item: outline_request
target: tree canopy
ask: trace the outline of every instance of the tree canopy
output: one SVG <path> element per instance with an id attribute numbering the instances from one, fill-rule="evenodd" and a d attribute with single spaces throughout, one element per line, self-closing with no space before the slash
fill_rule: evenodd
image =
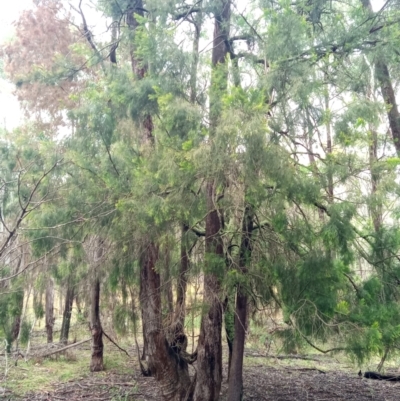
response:
<path id="1" fill-rule="evenodd" d="M 245 0 L 158 1 L 154 0 L 97 0 L 93 10 L 83 1 L 42 0 L 19 17 L 13 39 L 3 46 L 4 70 L 27 117 L 24 125 L 13 132 L 0 132 L 1 285 L 24 288 L 23 273 L 35 277 L 47 271 L 57 282 L 71 289 L 89 285 L 92 292 L 84 301 L 91 306 L 91 328 L 96 348 L 93 352 L 91 370 L 102 369 L 101 324 L 98 315 L 101 288 L 121 295 L 116 298 L 115 325 L 123 331 L 125 313 L 134 325 L 141 316 L 147 366 L 141 361 L 142 373 L 155 375 L 165 400 L 218 400 L 222 377 L 222 328 L 224 324 L 229 346 L 229 400 L 241 400 L 243 352 L 250 312 L 269 304 L 281 310 L 284 321 L 277 332 L 287 353 L 307 345 L 321 352 L 344 351 L 360 363 L 377 354 L 384 360 L 395 355 L 400 345 L 400 242 L 399 211 L 400 117 L 396 98 L 399 80 L 400 8 L 396 1 L 388 0 L 375 9 L 369 0 Z M 187 293 L 193 279 L 202 279 L 201 325 L 197 348 L 190 354 L 185 329 L 188 308 Z M 12 341 L 12 317 L 20 313 L 0 290 L 0 329 Z M 189 375 L 189 364 L 196 364 L 197 376 Z"/>

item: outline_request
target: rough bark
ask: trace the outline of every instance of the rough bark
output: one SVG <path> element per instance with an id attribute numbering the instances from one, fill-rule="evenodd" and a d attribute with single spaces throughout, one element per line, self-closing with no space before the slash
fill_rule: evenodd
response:
<path id="1" fill-rule="evenodd" d="M 226 339 L 228 347 L 228 380 L 229 378 L 232 359 L 233 345 L 235 334 L 235 326 L 234 328 L 235 320 L 235 307 L 236 289 L 231 289 L 229 294 L 226 298 L 224 305 L 224 320 Z"/>
<path id="2" fill-rule="evenodd" d="M 326 126 L 327 143 L 326 152 L 328 156 L 329 154 L 329 163 L 332 163 L 331 157 L 333 150 L 333 146 L 331 129 L 331 125 L 330 121 L 327 121 Z M 333 175 L 331 170 L 329 170 L 328 175 L 328 203 L 333 203 L 334 199 L 334 192 Z M 326 112 L 329 112 L 330 108 L 329 99 L 329 93 L 326 93 L 325 98 L 325 108 Z"/>
<path id="3" fill-rule="evenodd" d="M 139 78 L 143 78 L 145 74 L 146 70 L 146 66 L 137 58 L 135 53 L 136 49 L 134 41 L 134 37 L 137 30 L 139 24 L 134 14 L 136 14 L 142 17 L 144 16 L 143 9 L 143 0 L 130 0 L 128 6 L 126 13 L 126 22 L 133 36 L 130 42 L 130 47 L 131 65 L 133 73 Z"/>
<path id="4" fill-rule="evenodd" d="M 45 325 L 47 336 L 47 343 L 53 343 L 53 337 L 54 315 L 54 280 L 50 277 L 47 284 L 45 298 Z"/>
<path id="5" fill-rule="evenodd" d="M 149 368 L 159 383 L 163 401 L 179 401 L 186 400 L 191 386 L 187 363 L 179 356 L 179 349 L 171 347 L 168 343 L 162 326 L 161 303 L 160 276 L 156 270 L 156 263 L 158 259 L 158 246 L 154 243 L 148 243 L 143 251 L 141 263 L 142 267 L 141 272 L 141 290 L 140 299 L 143 313 L 146 318 L 145 333 L 148 343 L 147 355 Z"/>
<path id="6" fill-rule="evenodd" d="M 9 338 L 10 342 L 13 342 L 18 339 L 21 327 L 21 324 L 24 307 L 24 303 L 25 293 L 22 288 L 20 291 L 20 297 L 18 298 L 16 311 L 20 312 L 15 316 L 12 324 L 11 331 Z M 21 270 L 19 269 L 24 266 L 25 260 L 24 251 L 21 256 L 18 260 L 17 264 L 13 273 L 14 274 Z M 12 283 L 4 281 L 5 282 L 0 283 L 2 289 L 8 288 L 12 288 Z M 12 344 L 7 345 L 10 347 Z"/>
<path id="7" fill-rule="evenodd" d="M 233 345 L 232 358 L 229 375 L 228 398 L 229 401 L 241 401 L 243 393 L 243 362 L 244 348 L 246 333 L 247 307 L 247 295 L 243 285 L 239 284 L 237 290 L 235 314 L 235 331 Z M 242 226 L 242 236 L 239 260 L 239 268 L 242 274 L 246 274 L 248 265 L 250 261 L 252 252 L 251 237 L 253 229 L 253 213 L 251 205 L 246 205 Z"/>
<path id="8" fill-rule="evenodd" d="M 164 261 L 161 278 L 162 280 L 161 286 L 163 299 L 162 300 L 164 307 L 168 312 L 168 316 L 172 319 L 174 314 L 174 307 L 173 296 L 172 281 L 170 267 L 170 254 L 169 250 L 170 246 L 167 242 L 162 250 L 164 258 Z"/>
<path id="9" fill-rule="evenodd" d="M 17 340 L 20 331 L 21 321 L 21 315 L 18 315 L 14 317 L 14 320 L 12 325 L 11 334 L 11 341 L 13 341 Z"/>
<path id="10" fill-rule="evenodd" d="M 118 45 L 117 34 L 118 20 L 114 19 L 112 24 L 111 31 L 111 46 L 110 53 L 109 58 L 110 56 L 110 62 L 114 65 L 118 64 L 117 63 L 117 59 L 116 52 Z"/>
<path id="11" fill-rule="evenodd" d="M 177 401 L 190 400 L 192 388 L 187 363 L 180 353 L 185 352 L 185 342 L 171 344 L 167 341 L 167 337 L 162 325 L 162 318 L 160 276 L 156 269 L 156 264 L 159 258 L 159 247 L 156 241 L 147 239 L 142 249 L 140 264 L 140 301 L 142 313 L 143 333 L 145 341 L 145 351 L 148 364 L 148 369 L 157 381 L 160 387 L 163 401 Z M 127 24 L 134 37 L 138 26 L 135 14 L 143 16 L 143 0 L 130 0 L 127 15 Z M 137 79 L 144 79 L 147 72 L 147 65 L 136 57 L 135 44 L 132 40 L 131 50 L 131 61 L 132 69 Z M 144 133 L 143 144 L 154 145 L 152 116 L 147 114 L 141 122 Z"/>
<path id="12" fill-rule="evenodd" d="M 69 280 L 66 293 L 65 300 L 63 316 L 61 331 L 60 336 L 60 342 L 66 345 L 67 345 L 68 341 L 70 325 L 74 296 L 74 286 Z"/>
<path id="13" fill-rule="evenodd" d="M 185 317 L 186 289 L 187 289 L 187 275 L 189 268 L 190 261 L 189 256 L 189 252 L 187 240 L 187 235 L 189 230 L 189 226 L 185 224 L 182 224 L 181 233 L 180 268 L 177 286 L 177 298 L 175 306 L 175 310 L 174 323 L 176 332 L 183 332 Z"/>
<path id="14" fill-rule="evenodd" d="M 221 231 L 223 227 L 220 217 L 222 211 L 218 209 L 216 184 L 213 178 L 209 178 L 206 187 L 206 202 L 207 208 L 205 244 L 206 250 L 206 269 L 204 279 L 204 301 L 206 310 L 202 317 L 198 346 L 197 369 L 197 377 L 194 394 L 194 401 L 218 401 L 220 392 L 222 377 L 222 348 L 221 339 L 222 319 L 223 315 L 221 297 L 221 276 L 225 267 Z M 225 60 L 229 50 L 228 46 L 230 13 L 230 0 L 219 0 L 215 14 L 212 57 L 212 74 L 210 94 L 210 131 L 211 147 L 222 106 L 221 101 L 222 93 L 226 90 L 227 80 L 227 69 L 225 65 Z"/>
<path id="15" fill-rule="evenodd" d="M 378 187 L 380 179 L 379 175 L 375 170 L 375 166 L 378 161 L 378 157 L 377 153 L 378 147 L 378 142 L 377 133 L 375 129 L 371 126 L 370 131 L 371 138 L 369 140 L 369 158 L 371 177 L 371 189 L 372 203 L 369 207 L 375 233 L 378 237 L 380 232 L 383 219 L 382 212 L 382 206 L 381 202 L 377 199 L 378 193 Z"/>
<path id="16" fill-rule="evenodd" d="M 224 267 L 224 263 L 223 245 L 220 231 L 222 227 L 217 209 L 214 201 L 216 198 L 214 182 L 207 183 L 207 204 L 208 214 L 206 220 L 206 251 L 208 259 L 204 279 L 204 300 L 206 311 L 202 317 L 198 346 L 197 369 L 197 378 L 194 395 L 194 401 L 207 401 L 218 400 L 221 388 L 222 374 L 222 347 L 221 340 L 222 318 L 223 314 L 220 296 L 221 292 L 221 272 L 217 271 Z"/>
<path id="17" fill-rule="evenodd" d="M 90 371 L 93 372 L 104 371 L 103 356 L 104 345 L 103 342 L 103 332 L 100 317 L 100 281 L 98 277 L 94 280 L 92 285 L 91 294 L 91 323 L 90 325 L 92 337 L 92 352 L 90 366 Z"/>
<path id="18" fill-rule="evenodd" d="M 389 123 L 390 128 L 392 135 L 393 142 L 397 153 L 400 157 L 400 116 L 392 83 L 388 67 L 384 62 L 380 60 L 375 64 L 376 70 L 376 74 L 380 84 L 382 95 L 387 106 L 387 112 Z"/>
<path id="19" fill-rule="evenodd" d="M 388 67 L 384 60 L 380 59 L 375 62 L 375 67 L 376 77 L 380 85 L 382 96 L 387 106 L 387 114 L 390 128 L 394 145 L 398 156 L 400 156 L 400 115 L 393 86 Z M 374 14 L 370 0 L 361 0 L 363 6 L 371 15 Z"/>

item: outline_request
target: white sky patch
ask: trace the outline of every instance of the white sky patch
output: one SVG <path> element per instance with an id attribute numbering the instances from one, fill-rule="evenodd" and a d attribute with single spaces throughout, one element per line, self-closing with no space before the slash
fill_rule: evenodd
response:
<path id="1" fill-rule="evenodd" d="M 385 3 L 385 1 L 383 0 L 370 0 L 372 7 L 374 11 L 379 11 Z"/>
<path id="2" fill-rule="evenodd" d="M 17 20 L 21 12 L 24 10 L 31 8 L 33 4 L 31 0 L 15 0 L 7 2 L 5 5 L 2 5 L 2 11 L 0 15 L 0 41 L 2 42 L 13 36 L 13 22 Z"/>
<path id="3" fill-rule="evenodd" d="M 14 85 L 0 78 L 0 127 L 5 127 L 7 130 L 11 130 L 17 127 L 21 122 L 21 113 L 17 99 L 13 94 L 14 89 Z M 32 0 L 13 0 L 2 6 L 2 11 L 0 15 L 0 43 L 4 43 L 13 37 L 14 33 L 14 27 L 13 23 L 17 20 L 22 12 L 23 11 L 32 7 Z"/>

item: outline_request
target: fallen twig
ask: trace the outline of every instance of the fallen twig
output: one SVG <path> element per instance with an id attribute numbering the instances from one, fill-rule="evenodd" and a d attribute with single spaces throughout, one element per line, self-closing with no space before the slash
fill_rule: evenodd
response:
<path id="1" fill-rule="evenodd" d="M 103 333 L 109 341 L 115 345 L 120 351 L 125 352 L 128 357 L 130 357 L 127 351 L 123 349 L 110 338 L 104 330 L 103 329 Z"/>
<path id="2" fill-rule="evenodd" d="M 76 343 L 71 344 L 65 347 L 55 350 L 41 356 L 44 358 L 52 355 L 66 350 L 77 346 L 90 341 L 91 339 L 90 337 L 89 339 L 83 340 Z"/>

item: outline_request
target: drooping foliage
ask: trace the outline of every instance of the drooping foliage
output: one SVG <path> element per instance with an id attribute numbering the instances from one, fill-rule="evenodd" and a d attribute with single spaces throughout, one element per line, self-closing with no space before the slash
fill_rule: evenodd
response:
<path id="1" fill-rule="evenodd" d="M 277 331 L 286 352 L 307 345 L 327 353 L 326 343 L 335 343 L 331 350 L 345 350 L 360 363 L 374 355 L 394 356 L 399 345 L 400 332 L 399 283 L 400 275 L 398 209 L 398 115 L 395 92 L 398 79 L 399 11 L 396 1 L 388 0 L 381 9 L 374 10 L 367 0 L 325 1 L 251 1 L 205 0 L 189 4 L 179 1 L 97 1 L 97 28 L 89 23 L 84 3 L 66 13 L 63 1 L 47 1 L 22 15 L 16 27 L 16 38 L 5 47 L 5 69 L 30 117 L 26 127 L 13 134 L 5 133 L 0 151 L 11 156 L 0 160 L 3 223 L 16 219 L 28 198 L 33 213 L 15 226 L 22 241 L 27 238 L 34 258 L 53 254 L 52 273 L 58 285 L 102 285 L 104 298 L 118 291 L 122 296 L 112 305 L 116 328 L 122 334 L 142 320 L 145 352 L 149 363 L 142 371 L 156 376 L 165 400 L 218 399 L 221 382 L 221 331 L 224 313 L 230 348 L 230 392 L 240 399 L 243 352 L 249 305 L 256 309 L 269 304 L 282 311 L 282 323 Z M 198 351 L 188 353 L 185 323 L 190 306 L 186 294 L 191 282 L 201 276 L 204 288 Z M 104 249 L 98 259 L 87 257 L 94 242 Z M 13 312 L 0 306 L 0 323 L 5 326 Z M 197 361 L 197 380 L 190 380 L 187 365 Z M 104 21 L 108 27 L 108 36 L 97 31 Z M 23 167 L 29 162 L 29 179 L 23 180 Z M 34 32 L 46 45 L 39 51 Z M 13 274 L 3 262 L 5 278 Z M 29 200 L 33 189 L 39 200 Z M 31 137 L 22 147 L 27 131 Z"/>

